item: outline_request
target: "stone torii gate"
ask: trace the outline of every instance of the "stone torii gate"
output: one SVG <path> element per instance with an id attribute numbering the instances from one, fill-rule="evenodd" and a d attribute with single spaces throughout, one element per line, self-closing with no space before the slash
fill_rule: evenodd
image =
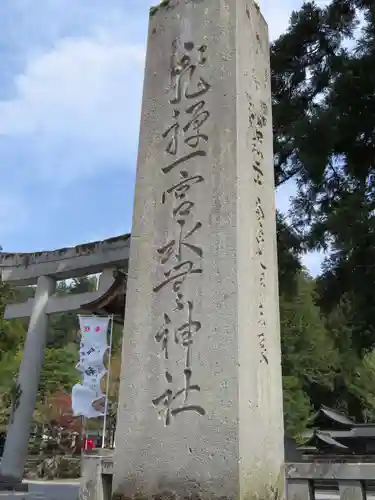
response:
<path id="1" fill-rule="evenodd" d="M 9 423 L 5 447 L 0 470 L 0 489 L 16 488 L 21 484 L 27 457 L 29 436 L 43 362 L 48 326 L 48 316 L 55 313 L 80 311 L 115 314 L 123 318 L 123 302 L 125 290 L 125 274 L 114 272 L 118 270 L 127 270 L 129 252 L 130 234 L 106 240 L 48 252 L 21 254 L 0 253 L 0 265 L 2 281 L 17 286 L 36 285 L 35 296 L 26 302 L 6 305 L 4 319 L 30 318 L 18 379 L 13 415 Z M 55 294 L 57 281 L 101 273 L 98 291 L 60 297 Z M 122 307 L 116 308 L 118 295 Z"/>

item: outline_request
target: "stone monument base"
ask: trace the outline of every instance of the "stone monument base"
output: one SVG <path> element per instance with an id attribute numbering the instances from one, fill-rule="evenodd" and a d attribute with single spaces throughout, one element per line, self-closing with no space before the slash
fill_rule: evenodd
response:
<path id="1" fill-rule="evenodd" d="M 5 476 L 0 475 L 0 492 L 28 492 L 28 484 L 26 483 L 21 482 L 11 477 Z"/>
<path id="2" fill-rule="evenodd" d="M 29 488 L 27 483 L 20 482 L 8 477 L 0 476 L 0 500 L 28 500 L 30 494 L 29 492 Z"/>
<path id="3" fill-rule="evenodd" d="M 29 496 L 29 493 L 27 492 L 21 492 L 10 491 L 6 492 L 0 492 L 0 500 L 28 500 Z"/>
<path id="4" fill-rule="evenodd" d="M 111 500 L 112 492 L 113 468 L 113 450 L 100 450 L 103 454 L 87 454 L 82 457 L 81 478 L 79 500 Z"/>

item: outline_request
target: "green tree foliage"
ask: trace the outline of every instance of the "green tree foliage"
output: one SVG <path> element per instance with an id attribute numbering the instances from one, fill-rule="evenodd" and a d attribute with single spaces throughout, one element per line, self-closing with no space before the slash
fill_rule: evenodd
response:
<path id="1" fill-rule="evenodd" d="M 286 436 L 299 439 L 302 435 L 307 423 L 313 412 L 313 408 L 309 397 L 307 393 L 303 388 L 300 380 L 296 377 L 292 375 L 284 375 L 283 380 L 284 425 Z"/>
<path id="2" fill-rule="evenodd" d="M 292 295 L 281 295 L 280 300 L 281 333 L 284 394 L 284 407 L 287 432 L 292 435 L 302 432 L 315 405 L 319 406 L 319 392 L 333 390 L 335 375 L 338 366 L 338 354 L 319 308 L 316 304 L 315 282 L 302 271 L 296 277 L 296 292 Z"/>
<path id="3" fill-rule="evenodd" d="M 293 375 L 303 382 L 303 387 L 316 384 L 329 387 L 333 386 L 334 373 L 338 366 L 338 355 L 331 337 L 325 326 L 325 322 L 318 307 L 315 302 L 315 285 L 313 280 L 301 272 L 297 277 L 297 292 L 293 297 L 285 299 L 281 296 L 280 305 L 283 366 L 285 375 Z"/>
<path id="4" fill-rule="evenodd" d="M 353 396 L 355 400 L 360 401 L 362 410 L 362 417 L 365 422 L 374 422 L 375 418 L 375 356 L 373 352 L 366 355 L 359 363 L 355 370 L 353 370 L 347 384 L 349 394 Z"/>
<path id="5" fill-rule="evenodd" d="M 297 233 L 290 227 L 283 216 L 279 213 L 277 213 L 277 239 L 279 285 L 281 294 L 293 294 L 296 290 L 296 277 L 301 270 L 300 256 L 302 249 L 301 239 Z"/>
<path id="6" fill-rule="evenodd" d="M 39 390 L 40 398 L 42 400 L 44 396 L 53 394 L 59 391 L 65 391 L 70 392 L 73 385 L 79 381 L 79 376 L 75 367 L 78 361 L 77 344 L 69 344 L 65 346 L 57 348 L 47 348 L 45 352 L 43 371 L 41 375 Z"/>
<path id="7" fill-rule="evenodd" d="M 25 323 L 19 320 L 15 321 L 6 321 L 3 319 L 5 306 L 7 303 L 11 303 L 17 301 L 17 294 L 8 284 L 0 282 L 0 363 L 2 363 L 3 356 L 4 356 L 10 351 L 16 350 L 19 346 L 23 344 L 25 337 Z"/>
<path id="8" fill-rule="evenodd" d="M 6 425 L 9 418 L 10 402 L 10 397 L 12 389 L 14 385 L 14 380 L 17 374 L 21 357 L 22 347 L 25 339 L 26 331 L 24 322 L 20 320 L 4 321 L 4 312 L 6 304 L 16 301 L 18 295 L 16 291 L 12 289 L 9 285 L 0 281 L 0 430 Z"/>

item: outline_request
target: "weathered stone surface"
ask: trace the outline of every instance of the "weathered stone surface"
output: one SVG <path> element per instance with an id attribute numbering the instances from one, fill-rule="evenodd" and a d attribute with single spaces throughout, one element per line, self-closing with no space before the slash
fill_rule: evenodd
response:
<path id="1" fill-rule="evenodd" d="M 0 491 L 0 500 L 31 500 L 31 496 L 29 493 L 25 492 L 18 492 L 12 491 L 6 492 Z"/>
<path id="2" fill-rule="evenodd" d="M 302 463 L 290 463 L 286 464 L 286 479 L 292 481 L 297 481 L 303 479 L 315 480 L 342 481 L 371 481 L 375 476 L 375 463 L 338 463 L 340 462 L 332 463 L 323 460 L 322 462 Z"/>
<path id="3" fill-rule="evenodd" d="M 46 314 L 49 315 L 64 312 L 69 312 L 78 311 L 84 309 L 84 306 L 99 299 L 110 287 L 114 281 L 114 269 L 105 269 L 100 278 L 98 291 L 92 292 L 87 292 L 78 294 L 63 296 L 55 295 L 50 298 L 46 307 Z M 7 304 L 4 314 L 4 319 L 26 318 L 31 316 L 34 308 L 34 298 L 31 298 L 24 302 L 12 304 Z"/>
<path id="4" fill-rule="evenodd" d="M 111 463 L 109 459 L 111 457 L 95 456 L 83 456 L 82 463 L 82 470 L 79 496 L 79 500 L 111 500 L 112 475 L 108 474 L 106 468 L 103 464 Z"/>
<path id="5" fill-rule="evenodd" d="M 283 433 L 273 165 L 268 35 L 264 20 L 252 0 L 170 0 L 151 13 L 129 270 L 114 474 L 114 498 L 177 498 L 276 499 L 284 496 Z"/>
<path id="6" fill-rule="evenodd" d="M 1 476 L 0 479 L 0 493 L 10 492 L 10 494 L 28 493 L 28 484 L 23 482 L 20 480 L 15 480 L 14 478 L 5 476 Z"/>
<path id="7" fill-rule="evenodd" d="M 46 312 L 48 301 L 55 291 L 56 283 L 54 279 L 42 275 L 38 280 L 35 294 L 33 311 L 31 316 L 22 359 L 14 398 L 11 418 L 8 426 L 5 446 L 0 469 L 0 482 L 2 477 L 9 478 L 21 482 L 23 476 L 25 463 L 27 458 L 30 427 L 35 406 L 39 383 L 40 375 L 43 366 L 44 350 L 47 337 L 48 319 Z"/>
<path id="8" fill-rule="evenodd" d="M 1 278 L 4 282 L 8 282 L 17 285 L 32 285 L 36 283 L 39 276 L 47 275 L 56 279 L 60 280 L 98 273 L 108 268 L 117 267 L 125 267 L 128 259 L 130 235 L 125 235 L 96 242 L 82 244 L 71 248 L 64 248 L 56 250 L 30 253 L 10 253 L 0 252 L 0 260 Z"/>

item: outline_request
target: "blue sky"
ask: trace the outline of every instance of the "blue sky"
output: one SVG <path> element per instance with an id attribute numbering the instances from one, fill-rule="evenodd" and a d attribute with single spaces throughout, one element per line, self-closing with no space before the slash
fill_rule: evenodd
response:
<path id="1" fill-rule="evenodd" d="M 56 248 L 109 237 L 130 231 L 132 209 L 146 36 L 150 0 L 0 0 L 0 243 L 5 251 L 32 251 Z M 287 26 L 290 13 L 301 5 L 301 0 L 259 0 L 262 10 L 269 24 L 271 38 L 277 37 Z M 278 208 L 286 210 L 294 185 L 287 185 L 277 195 Z M 314 275 L 319 270 L 320 256 L 310 255 L 304 260 Z"/>

